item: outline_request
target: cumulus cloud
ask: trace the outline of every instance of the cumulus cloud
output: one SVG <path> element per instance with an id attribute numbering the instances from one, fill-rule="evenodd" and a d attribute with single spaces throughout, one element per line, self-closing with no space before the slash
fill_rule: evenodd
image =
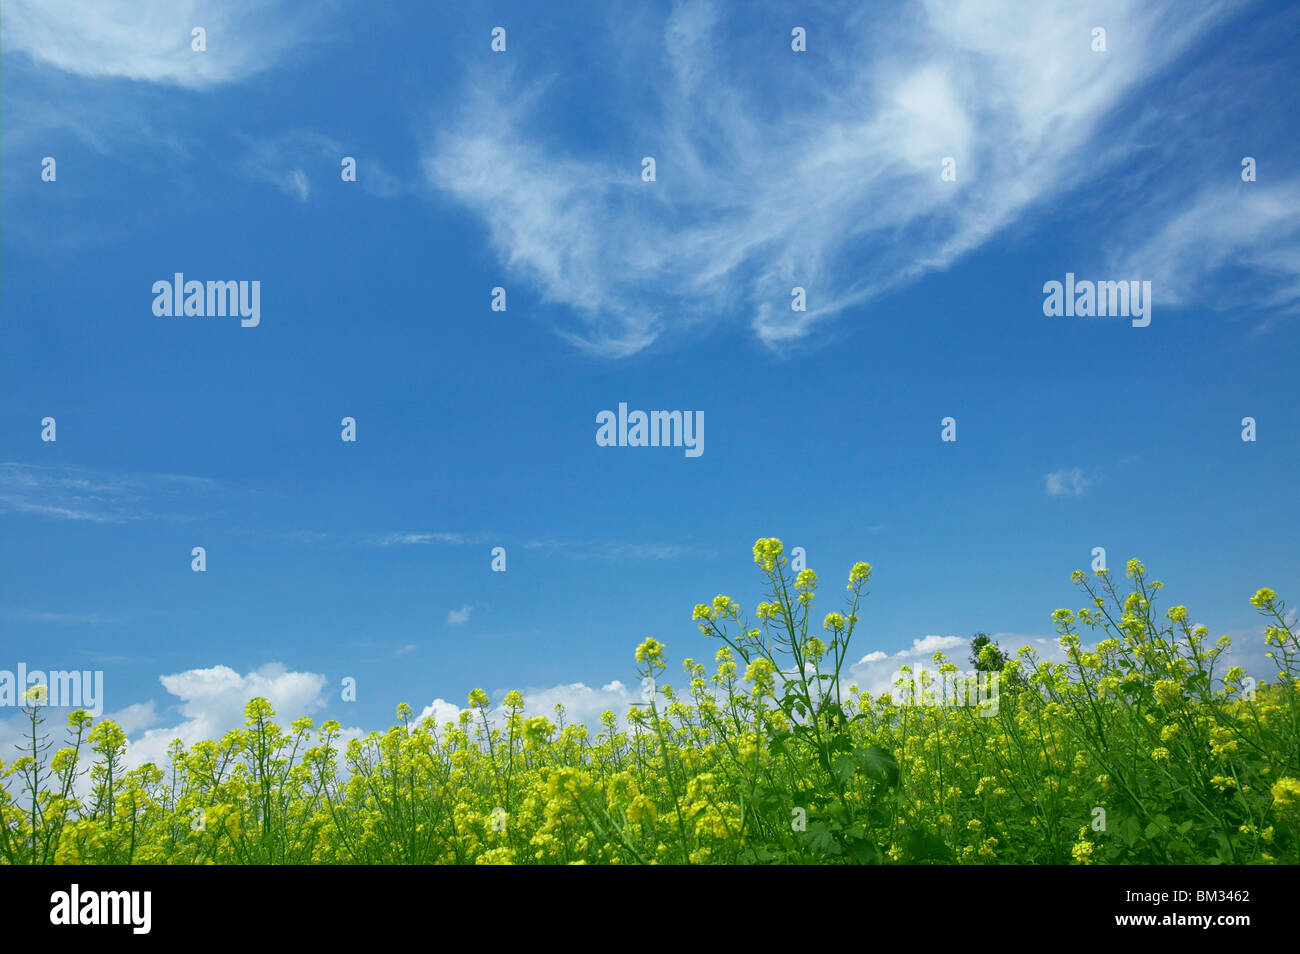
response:
<path id="1" fill-rule="evenodd" d="M 643 701 L 640 686 L 634 692 L 617 679 L 599 688 L 588 686 L 581 682 L 557 685 L 547 689 L 531 689 L 523 692 L 525 712 L 555 719 L 555 705 L 564 706 L 566 720 L 570 722 L 581 722 L 590 726 L 598 723 L 600 715 L 607 710 L 611 710 L 622 719 L 632 704 Z"/>
<path id="2" fill-rule="evenodd" d="M 855 684 L 862 690 L 876 695 L 894 691 L 893 683 L 901 666 L 908 665 L 915 670 L 922 668 L 935 652 L 944 652 L 952 657 L 954 650 L 961 651 L 968 645 L 967 640 L 956 636 L 929 635 L 913 639 L 910 646 L 892 653 L 876 650 L 865 655 L 845 673 L 843 687 Z"/>
<path id="3" fill-rule="evenodd" d="M 726 316 L 746 316 L 759 340 L 772 347 L 802 338 L 842 311 L 953 263 L 1049 199 L 1095 177 L 1123 154 L 1124 129 L 1105 126 L 1106 149 L 1093 148 L 1104 119 L 1198 35 L 1227 4 L 1210 4 L 1193 13 L 1178 3 L 1110 0 L 1086 7 L 996 0 L 975 5 L 945 0 L 851 16 L 817 52 L 818 68 L 783 73 L 780 103 L 764 93 L 764 78 L 752 64 L 766 54 L 722 23 L 721 9 L 705 0 L 677 3 L 649 49 L 619 49 L 618 71 L 661 78 L 626 121 L 657 162 L 657 182 L 641 181 L 640 156 L 576 154 L 544 120 L 553 91 L 542 81 L 526 87 L 503 71 L 473 77 L 460 112 L 441 123 L 424 158 L 427 181 L 478 214 L 500 259 L 571 316 L 558 333 L 581 348 L 612 358 L 637 353 L 667 334 Z M 1103 56 L 1090 50 L 1091 29 L 1103 21 L 1116 41 Z M 794 285 L 807 289 L 807 311 L 789 308 Z M 956 182 L 939 181 L 943 158 L 956 160 Z"/>
<path id="4" fill-rule="evenodd" d="M 143 703 L 132 704 L 119 711 L 108 713 L 103 718 L 117 723 L 123 730 L 129 736 L 155 726 L 159 719 L 155 702 L 150 700 Z"/>
<path id="5" fill-rule="evenodd" d="M 219 740 L 226 732 L 243 727 L 244 709 L 249 699 L 259 695 L 269 700 L 279 723 L 285 726 L 298 717 L 315 713 L 324 707 L 326 679 L 322 674 L 290 671 L 280 663 L 270 663 L 243 675 L 223 665 L 160 676 L 161 685 L 178 701 L 180 720 L 164 727 L 158 706 L 152 700 L 127 706 L 102 717 L 117 722 L 128 735 L 127 764 L 135 766 L 147 761 L 165 765 L 168 745 L 178 738 L 188 747 L 204 739 Z M 596 733 L 602 712 L 613 711 L 624 729 L 628 728 L 625 717 L 630 708 L 645 701 L 645 691 L 616 679 L 597 688 L 578 682 L 522 690 L 525 716 L 543 716 L 556 721 L 556 704 L 564 706 L 566 724 L 583 723 Z M 911 646 L 892 653 L 872 651 L 844 674 L 844 689 L 853 684 L 874 695 L 896 692 L 893 682 L 903 664 L 919 672 L 935 651 L 943 651 L 965 669 L 964 647 L 965 638 L 932 635 L 913 639 Z M 1234 643 L 1217 664 L 1220 675 L 1231 665 L 1241 665 L 1248 675 L 1260 681 L 1276 682 L 1276 666 L 1266 656 L 1262 625 L 1228 632 Z M 1022 645 L 1032 647 L 1042 662 L 1062 662 L 1067 657 L 1056 637 L 995 632 L 990 638 L 1012 656 Z M 432 716 L 438 728 L 458 721 L 463 707 L 438 697 L 418 712 L 416 723 Z M 0 745 L 11 751 L 26 744 L 27 725 L 21 713 L 0 720 Z M 491 693 L 494 706 L 489 718 L 496 725 L 502 724 L 504 688 Z M 363 729 L 351 726 L 340 731 L 341 743 L 366 735 Z M 61 724 L 60 714 L 70 710 L 46 710 L 47 728 Z"/>
<path id="6" fill-rule="evenodd" d="M 952 636 L 927 635 L 921 638 L 914 638 L 912 646 L 895 654 L 899 657 L 928 657 L 939 651 L 945 651 L 966 646 L 966 640 L 960 637 Z"/>
<path id="7" fill-rule="evenodd" d="M 598 728 L 601 714 L 607 710 L 613 711 L 621 723 L 630 707 L 643 701 L 641 688 L 631 689 L 621 681 L 616 679 L 598 688 L 589 686 L 582 682 L 560 684 L 546 688 L 532 688 L 521 690 L 524 702 L 523 712 L 526 717 L 542 716 L 556 722 L 556 704 L 564 706 L 566 723 L 582 723 L 594 730 Z M 420 712 L 417 722 L 432 715 L 438 727 L 457 720 L 463 708 L 438 697 Z M 494 707 L 489 717 L 494 724 L 501 724 L 504 713 L 501 704 L 507 690 L 501 689 L 489 694 Z"/>
<path id="8" fill-rule="evenodd" d="M 905 665 L 910 667 L 915 676 L 926 670 L 937 674 L 937 665 L 932 663 L 931 658 L 935 652 L 942 652 L 963 671 L 969 670 L 967 655 L 968 640 L 957 636 L 928 635 L 913 639 L 911 646 L 893 653 L 874 651 L 865 656 L 845 674 L 843 686 L 857 685 L 860 690 L 876 695 L 898 692 L 893 682 L 900 676 L 899 670 Z M 1000 632 L 990 637 L 1011 655 L 1022 646 L 1032 646 L 1043 659 L 1059 660 L 1065 658 L 1055 637 L 1029 636 Z"/>
<path id="9" fill-rule="evenodd" d="M 159 676 L 159 680 L 168 693 L 177 698 L 181 721 L 172 726 L 150 728 L 129 743 L 128 758 L 135 765 L 149 760 L 162 765 L 166 760 L 166 751 L 172 740 L 179 739 L 188 747 L 204 739 L 218 739 L 229 731 L 243 726 L 245 705 L 255 696 L 267 698 L 282 724 L 323 709 L 326 680 L 322 674 L 290 671 L 282 664 L 272 662 L 243 675 L 224 665 Z"/>
<path id="10" fill-rule="evenodd" d="M 113 712 L 105 713 L 99 721 L 110 720 L 118 723 L 127 735 L 126 765 L 133 768 L 149 761 L 160 766 L 168 763 L 168 747 L 178 738 L 187 748 L 202 740 L 219 740 L 229 731 L 244 728 L 244 709 L 249 699 L 260 696 L 269 700 L 279 724 L 285 727 L 294 719 L 320 711 L 325 705 L 326 678 L 321 674 L 290 671 L 283 664 L 272 662 L 243 675 L 224 665 L 161 675 L 158 680 L 175 701 L 180 720 L 167 720 L 163 714 L 173 707 L 160 708 L 153 700 L 133 704 Z M 28 728 L 24 714 L 0 720 L 0 746 L 13 753 L 13 745 L 23 745 Z M 61 739 L 68 709 L 44 709 L 45 729 L 53 738 Z M 365 735 L 360 728 L 342 728 L 340 743 Z"/>
<path id="11" fill-rule="evenodd" d="M 937 649 L 944 650 L 950 661 L 958 665 L 961 672 L 968 672 L 972 669 L 965 651 L 968 642 L 960 637 L 929 637 L 913 640 L 913 647 L 891 654 L 872 652 L 847 671 L 842 686 L 856 684 L 859 689 L 877 696 L 884 693 L 896 694 L 895 682 L 903 665 L 909 666 L 915 676 L 927 670 L 937 678 L 937 667 L 929 662 L 929 656 Z M 1263 625 L 1213 633 L 1212 640 L 1222 635 L 1231 636 L 1232 643 L 1215 664 L 1216 678 L 1221 678 L 1231 666 L 1241 666 L 1246 675 L 1260 682 L 1276 683 L 1278 667 L 1267 655 L 1269 648 L 1265 643 Z M 1000 632 L 989 636 L 1009 657 L 1015 657 L 1022 647 L 1030 648 L 1041 663 L 1064 663 L 1069 659 L 1057 636 Z M 1081 643 L 1082 651 L 1093 651 L 1095 641 Z"/>
<path id="12" fill-rule="evenodd" d="M 450 625 L 460 625 L 468 622 L 473 608 L 469 604 L 465 604 L 458 610 L 449 611 L 447 617 L 447 623 Z"/>
<path id="13" fill-rule="evenodd" d="M 449 722 L 453 723 L 457 721 L 462 710 L 461 707 L 437 697 L 428 705 L 424 707 L 415 719 L 417 723 L 432 717 L 436 726 L 440 729 Z"/>

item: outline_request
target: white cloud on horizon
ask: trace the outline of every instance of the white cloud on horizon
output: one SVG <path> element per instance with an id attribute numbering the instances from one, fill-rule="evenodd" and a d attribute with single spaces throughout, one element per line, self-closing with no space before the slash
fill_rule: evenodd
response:
<path id="1" fill-rule="evenodd" d="M 168 747 L 175 738 L 189 747 L 204 739 L 218 740 L 229 731 L 243 728 L 245 705 L 255 696 L 267 697 L 276 713 L 275 721 L 284 727 L 298 717 L 316 714 L 326 706 L 327 677 L 318 673 L 292 671 L 274 661 L 242 675 L 223 664 L 159 676 L 159 682 L 178 701 L 180 720 L 164 727 L 162 714 L 154 700 L 129 705 L 102 717 L 116 721 L 128 735 L 127 764 L 133 768 L 147 761 L 166 765 Z M 598 688 L 579 682 L 522 690 L 525 716 L 544 716 L 556 722 L 555 705 L 564 705 L 566 723 L 585 723 L 593 735 L 602 730 L 598 720 L 606 709 L 615 712 L 620 728 L 627 729 L 626 714 L 632 705 L 643 702 L 642 690 L 616 679 Z M 911 646 L 892 653 L 873 651 L 844 673 L 844 688 L 852 684 L 874 695 L 896 692 L 893 682 L 901 665 L 924 669 L 933 651 L 944 650 L 964 671 L 968 668 L 965 654 L 950 652 L 965 647 L 967 641 L 957 636 L 932 636 L 914 638 Z M 1235 642 L 1216 667 L 1220 675 L 1233 665 L 1240 665 L 1257 680 L 1275 681 L 1276 666 L 1265 656 L 1262 625 L 1228 632 Z M 1056 637 L 996 632 L 990 637 L 1013 657 L 1021 646 L 1031 646 L 1043 661 L 1059 662 L 1067 658 Z M 438 729 L 458 719 L 463 707 L 438 697 L 416 715 L 417 724 L 432 715 Z M 0 745 L 14 753 L 13 745 L 25 742 L 25 718 L 18 713 L 0 720 Z M 499 725 L 506 689 L 491 692 L 494 707 L 489 718 Z M 53 716 L 70 710 L 46 710 L 46 731 L 62 732 L 61 720 Z M 341 744 L 368 734 L 362 727 L 346 727 L 340 734 Z"/>
<path id="2" fill-rule="evenodd" d="M 914 638 L 912 646 L 893 654 L 897 657 L 930 657 L 936 652 L 944 652 L 967 645 L 967 640 L 956 636 L 927 635 L 921 638 Z"/>
<path id="3" fill-rule="evenodd" d="M 527 717 L 543 716 L 556 723 L 555 705 L 564 705 L 566 723 L 582 722 L 594 733 L 598 728 L 601 714 L 607 710 L 613 711 L 618 718 L 620 726 L 626 727 L 625 716 L 632 705 L 643 701 L 640 686 L 633 690 L 621 681 L 616 679 L 597 689 L 579 681 L 545 688 L 531 688 L 519 690 L 524 699 L 523 714 Z M 432 715 L 439 730 L 448 722 L 456 722 L 464 708 L 438 697 L 418 714 L 417 722 Z M 504 714 L 502 702 L 508 690 L 499 689 L 489 694 L 493 706 L 489 717 L 493 724 L 499 724 Z"/>
<path id="4" fill-rule="evenodd" d="M 322 674 L 289 671 L 283 664 L 272 662 L 243 675 L 224 665 L 159 676 L 159 681 L 169 694 L 179 699 L 178 707 L 183 721 L 166 728 L 149 728 L 129 744 L 128 759 L 134 766 L 149 761 L 164 765 L 167 747 L 178 738 L 188 747 L 204 739 L 219 739 L 230 730 L 243 727 L 245 707 L 251 698 L 264 697 L 269 701 L 282 726 L 301 716 L 318 711 L 325 706 L 324 691 L 327 681 Z"/>
<path id="5" fill-rule="evenodd" d="M 844 687 L 855 684 L 862 690 L 875 695 L 895 691 L 893 683 L 901 666 L 909 665 L 915 670 L 926 668 L 926 663 L 937 652 L 943 652 L 952 659 L 952 650 L 963 650 L 968 644 L 968 640 L 955 636 L 929 635 L 913 639 L 910 646 L 892 653 L 877 650 L 864 655 L 857 664 L 849 667 L 843 679 Z M 959 653 L 958 664 L 964 663 L 964 654 Z"/>

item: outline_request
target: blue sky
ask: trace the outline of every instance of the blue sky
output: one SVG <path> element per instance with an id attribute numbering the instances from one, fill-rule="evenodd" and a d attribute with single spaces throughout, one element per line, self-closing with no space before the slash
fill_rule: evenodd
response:
<path id="1" fill-rule="evenodd" d="M 751 608 L 762 596 L 749 547 L 770 534 L 806 549 L 829 612 L 853 560 L 876 567 L 857 650 L 889 654 L 857 675 L 874 685 L 903 659 L 989 630 L 1008 648 L 1049 637 L 1051 610 L 1081 604 L 1067 577 L 1103 545 L 1113 569 L 1138 555 L 1199 623 L 1261 643 L 1249 596 L 1264 584 L 1298 600 L 1296 343 L 1300 280 L 1300 184 L 1295 129 L 1300 12 L 1281 3 L 915 4 L 668 4 L 615 14 L 601 7 L 323 3 L 105 3 L 9 0 L 0 23 L 0 241 L 0 669 L 103 669 L 106 700 L 144 754 L 229 727 L 249 694 L 365 730 L 387 725 L 397 701 L 446 715 L 472 687 L 525 689 L 535 710 L 563 700 L 581 718 L 639 697 L 631 651 L 647 635 L 665 641 L 673 658 L 713 656 L 689 619 L 692 604 L 726 592 Z M 259 280 L 262 322 L 154 316 L 152 285 L 178 271 L 195 280 Z M 595 414 L 619 406 L 704 412 L 706 449 L 597 447 Z M 1043 284 L 1078 278 L 1152 281 L 1152 321 L 1045 317 Z M 191 572 L 191 547 L 206 547 L 207 572 Z M 339 700 L 342 677 L 357 679 L 357 702 Z M 341 157 L 357 159 L 357 182 L 341 181 Z M 357 442 L 340 440 L 342 417 L 357 419 Z M 494 546 L 507 548 L 507 572 L 491 572 Z M 806 289 L 807 312 L 790 310 L 792 287 Z M 791 51 L 793 27 L 807 29 L 807 52 Z M 493 287 L 507 289 L 507 311 L 490 310 Z M 45 416 L 57 419 L 57 442 L 40 440 Z M 494 26 L 506 27 L 506 52 L 490 50 Z M 957 420 L 957 441 L 940 441 L 945 416 Z M 642 157 L 656 158 L 656 182 L 642 181 Z M 956 159 L 956 181 L 940 180 L 943 157 Z M 1240 439 L 1245 416 L 1257 420 L 1257 441 Z M 57 180 L 41 181 L 44 157 L 56 158 Z M 190 49 L 194 26 L 206 29 L 206 51 Z"/>

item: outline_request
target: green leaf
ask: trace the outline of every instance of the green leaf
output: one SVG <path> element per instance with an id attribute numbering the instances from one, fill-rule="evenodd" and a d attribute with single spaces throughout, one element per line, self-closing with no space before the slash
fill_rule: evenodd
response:
<path id="1" fill-rule="evenodd" d="M 842 853 L 842 849 L 838 841 L 825 823 L 820 821 L 815 821 L 810 824 L 807 831 L 803 833 L 804 840 L 810 849 L 825 855 L 838 856 Z"/>
<path id="2" fill-rule="evenodd" d="M 859 864 L 879 864 L 883 862 L 884 855 L 879 846 L 868 840 L 855 838 L 849 838 L 848 843 L 848 855 Z"/>
<path id="3" fill-rule="evenodd" d="M 833 770 L 835 774 L 839 779 L 841 783 L 847 783 L 858 766 L 858 759 L 852 754 L 841 754 L 836 756 L 833 762 Z"/>
<path id="4" fill-rule="evenodd" d="M 907 863 L 927 862 L 948 863 L 952 861 L 954 855 L 941 836 L 924 829 L 901 825 L 896 839 L 903 851 Z"/>
<path id="5" fill-rule="evenodd" d="M 897 786 L 899 781 L 899 766 L 896 759 L 887 751 L 874 745 L 857 751 L 856 755 L 859 768 L 870 778 L 891 788 Z"/>
<path id="6" fill-rule="evenodd" d="M 786 744 L 792 737 L 791 733 L 787 731 L 783 731 L 772 734 L 769 745 L 772 753 L 779 756 L 785 749 Z"/>
<path id="7" fill-rule="evenodd" d="M 1119 836 L 1130 849 L 1139 839 L 1142 835 L 1142 827 L 1136 816 L 1127 816 L 1119 829 Z"/>

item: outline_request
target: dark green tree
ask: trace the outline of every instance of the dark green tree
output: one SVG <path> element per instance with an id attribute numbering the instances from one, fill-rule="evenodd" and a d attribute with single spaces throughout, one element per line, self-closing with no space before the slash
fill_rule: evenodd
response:
<path id="1" fill-rule="evenodd" d="M 991 638 L 987 633 L 978 632 L 971 638 L 971 647 L 970 662 L 977 671 L 1002 671 L 1007 663 L 1007 656 Z M 987 660 L 981 658 L 981 653 L 985 646 L 992 646 L 992 652 Z"/>

